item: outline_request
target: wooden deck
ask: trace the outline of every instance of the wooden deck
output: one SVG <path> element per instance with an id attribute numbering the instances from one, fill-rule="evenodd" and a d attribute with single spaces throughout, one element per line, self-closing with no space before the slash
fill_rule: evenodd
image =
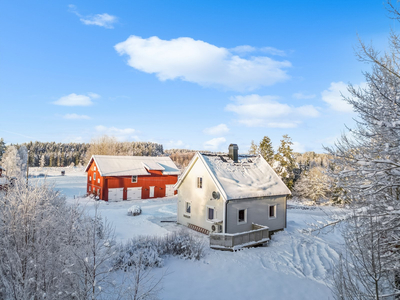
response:
<path id="1" fill-rule="evenodd" d="M 269 227 L 256 224 L 252 224 L 252 230 L 245 232 L 232 234 L 220 233 L 210 233 L 210 247 L 214 249 L 225 250 L 229 250 L 233 251 L 245 247 L 250 247 L 268 242 L 269 240 Z"/>

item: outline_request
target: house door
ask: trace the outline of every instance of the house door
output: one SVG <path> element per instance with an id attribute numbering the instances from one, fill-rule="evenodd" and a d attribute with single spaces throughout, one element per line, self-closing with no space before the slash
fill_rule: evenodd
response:
<path id="1" fill-rule="evenodd" d="M 114 201 L 112 202 L 121 201 L 123 200 L 123 188 L 111 188 L 109 189 L 108 190 L 108 201 Z"/>
<path id="2" fill-rule="evenodd" d="M 127 191 L 127 200 L 138 200 L 142 199 L 142 188 L 140 187 L 137 187 L 133 188 L 128 188 Z"/>
<path id="3" fill-rule="evenodd" d="M 154 193 L 155 187 L 154 186 L 150 186 L 149 189 L 149 195 L 150 199 L 152 197 L 154 197 Z"/>
<path id="4" fill-rule="evenodd" d="M 165 192 L 165 196 L 167 197 L 174 196 L 174 185 L 166 185 Z"/>

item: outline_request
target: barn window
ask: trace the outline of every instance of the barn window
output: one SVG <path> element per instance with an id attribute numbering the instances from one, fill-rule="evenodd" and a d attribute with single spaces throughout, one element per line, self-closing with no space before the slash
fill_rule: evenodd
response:
<path id="1" fill-rule="evenodd" d="M 242 224 L 247 222 L 247 209 L 240 209 L 242 210 L 238 210 L 238 223 L 241 223 Z"/>
<path id="2" fill-rule="evenodd" d="M 186 202 L 185 209 L 186 213 L 189 214 L 191 213 L 191 203 L 190 202 Z"/>
<path id="3" fill-rule="evenodd" d="M 137 183 L 137 176 L 132 176 L 132 178 L 131 182 L 133 183 Z"/>
<path id="4" fill-rule="evenodd" d="M 197 177 L 197 188 L 202 188 L 202 177 Z"/>
<path id="5" fill-rule="evenodd" d="M 215 216 L 214 207 L 207 207 L 207 220 L 213 220 Z"/>
<path id="6" fill-rule="evenodd" d="M 276 218 L 276 205 L 270 205 L 269 208 L 269 218 Z"/>
<path id="7" fill-rule="evenodd" d="M 94 172 L 93 175 L 93 179 L 96 180 L 96 172 Z"/>

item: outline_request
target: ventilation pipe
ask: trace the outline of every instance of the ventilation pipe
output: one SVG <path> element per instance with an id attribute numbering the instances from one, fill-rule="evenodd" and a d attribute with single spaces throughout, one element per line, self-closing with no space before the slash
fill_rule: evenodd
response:
<path id="1" fill-rule="evenodd" d="M 230 144 L 229 147 L 229 158 L 233 160 L 236 164 L 238 161 L 238 148 L 237 144 Z"/>

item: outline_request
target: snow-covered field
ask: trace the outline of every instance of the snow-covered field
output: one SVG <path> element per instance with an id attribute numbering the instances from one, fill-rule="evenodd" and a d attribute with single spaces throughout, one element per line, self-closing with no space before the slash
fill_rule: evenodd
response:
<path id="1" fill-rule="evenodd" d="M 327 299 L 332 299 L 331 292 L 327 284 L 333 261 L 338 257 L 342 241 L 338 228 L 331 228 L 322 233 L 306 233 L 302 230 L 309 228 L 309 224 L 326 220 L 327 214 L 340 212 L 328 207 L 304 207 L 289 202 L 287 229 L 274 235 L 268 246 L 246 249 L 236 252 L 225 252 L 207 248 L 205 257 L 199 261 L 191 261 L 174 258 L 166 259 L 164 267 L 155 270 L 156 276 L 167 273 L 163 280 L 163 288 L 159 296 L 163 299 Z M 70 203 L 78 202 L 89 214 L 93 214 L 97 204 L 99 213 L 115 226 L 116 236 L 119 241 L 125 241 L 138 235 L 153 235 L 162 236 L 172 231 L 181 230 L 181 226 L 174 223 L 160 221 L 172 221 L 176 219 L 176 197 L 137 201 L 128 201 L 113 203 L 99 202 L 86 198 L 77 198 L 85 193 L 86 177 L 82 168 L 65 168 L 66 176 L 60 176 L 60 170 L 47 170 L 47 182 L 52 184 L 65 195 Z M 139 205 L 142 209 L 142 214 L 134 217 L 127 214 L 128 210 L 133 205 Z M 208 237 L 193 231 L 193 234 L 202 239 L 208 246 Z M 43 180 L 43 177 L 29 178 L 33 182 Z M 33 169 L 31 174 L 46 173 Z"/>

